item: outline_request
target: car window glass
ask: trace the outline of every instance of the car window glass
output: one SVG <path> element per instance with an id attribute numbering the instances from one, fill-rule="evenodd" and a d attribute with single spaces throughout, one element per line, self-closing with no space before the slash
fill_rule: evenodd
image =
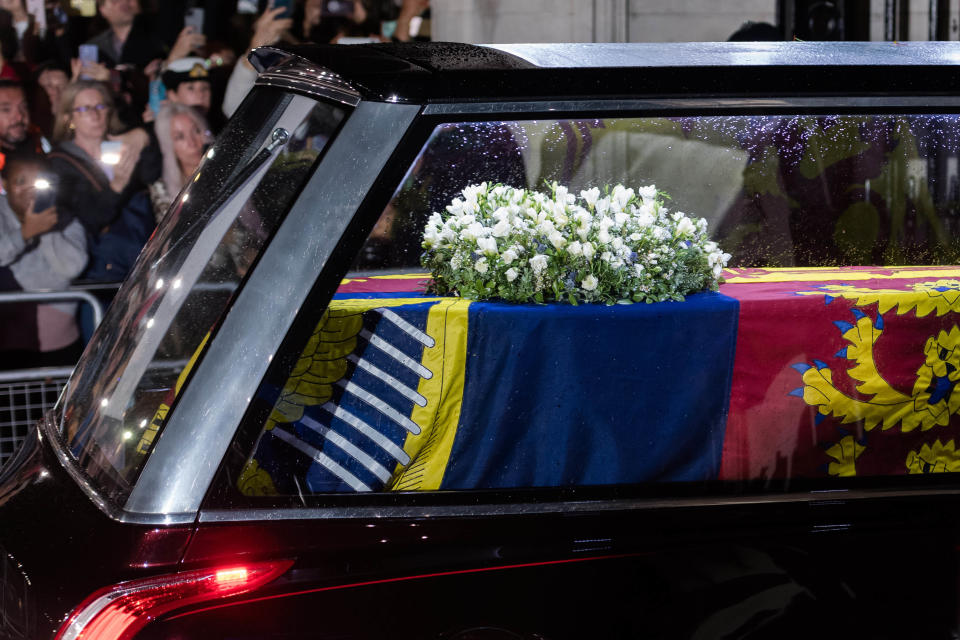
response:
<path id="1" fill-rule="evenodd" d="M 880 478 L 960 469 L 950 425 L 960 401 L 954 386 L 960 358 L 960 331 L 951 318 L 960 297 L 957 230 L 959 118 L 952 115 L 737 115 L 454 123 L 438 125 L 414 161 L 327 309 L 304 309 L 316 330 L 297 346 L 283 383 L 264 383 L 257 400 L 271 408 L 232 483 L 245 496 L 679 483 L 743 482 L 781 489 L 797 480 L 837 483 L 852 477 Z M 718 291 L 687 294 L 685 300 L 643 304 L 657 292 L 638 285 L 619 300 L 588 304 L 597 273 L 657 271 L 671 277 L 673 266 L 593 235 L 591 254 L 585 258 L 586 237 L 542 235 L 539 246 L 508 247 L 492 223 L 471 233 L 472 249 L 454 258 L 481 301 L 434 290 L 420 258 L 432 242 L 461 240 L 475 222 L 476 205 L 511 208 L 510 194 L 522 189 L 540 204 L 567 203 L 554 231 L 585 209 L 595 224 L 617 230 L 619 213 L 640 215 L 649 198 L 661 201 L 664 229 L 682 211 L 729 255 Z M 572 259 L 549 281 L 527 279 L 541 295 L 522 305 L 503 301 L 514 279 L 527 277 L 539 253 L 551 261 L 577 241 L 577 259 L 599 267 L 587 274 Z M 446 241 L 439 221 L 460 217 Z M 580 294 L 580 304 L 570 304 L 564 292 Z"/>
<path id="2" fill-rule="evenodd" d="M 157 439 L 176 398 L 248 272 L 310 172 L 311 167 L 344 116 L 343 109 L 309 99 L 269 90 L 258 90 L 208 153 L 194 180 L 179 197 L 144 250 L 127 285 L 119 293 L 70 382 L 61 403 L 63 436 L 71 453 L 106 496 L 120 501 L 127 495 Z"/>

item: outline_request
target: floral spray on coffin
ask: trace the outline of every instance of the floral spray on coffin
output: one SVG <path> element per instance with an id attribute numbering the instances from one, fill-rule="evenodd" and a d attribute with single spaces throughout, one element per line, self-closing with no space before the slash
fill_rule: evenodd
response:
<path id="1" fill-rule="evenodd" d="M 686 294 L 717 289 L 730 256 L 707 236 L 707 223 L 703 218 L 693 219 L 680 212 L 669 212 L 663 202 L 670 197 L 651 185 L 636 190 L 619 185 L 581 191 L 579 198 L 554 181 L 548 193 L 483 182 L 463 189 L 463 199 L 455 198 L 443 213 L 433 213 L 424 228 L 421 263 L 432 272 L 431 292 L 443 295 L 451 294 L 475 300 L 498 299 L 511 302 L 618 303 L 683 300 Z"/>

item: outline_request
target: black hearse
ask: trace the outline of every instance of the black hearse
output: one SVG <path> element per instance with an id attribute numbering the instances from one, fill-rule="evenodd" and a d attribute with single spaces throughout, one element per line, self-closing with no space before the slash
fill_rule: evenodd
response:
<path id="1" fill-rule="evenodd" d="M 953 638 L 958 632 L 958 429 L 960 358 L 960 94 L 960 45 L 953 43 L 790 43 L 467 46 L 459 44 L 319 46 L 254 51 L 259 79 L 151 239 L 79 362 L 60 400 L 0 473 L 0 636 L 7 638 L 539 638 Z M 701 218 L 729 259 L 720 289 L 655 304 L 514 304 L 438 295 L 420 261 L 426 225 L 455 214 L 455 229 L 471 229 L 475 208 L 506 188 L 532 193 L 601 217 L 619 194 L 660 193 L 666 207 Z M 556 256 L 551 246 L 495 248 L 463 259 L 481 289 L 489 270 Z M 613 264 L 620 248 L 583 248 L 576 255 Z M 570 286 L 592 287 L 570 271 Z"/>

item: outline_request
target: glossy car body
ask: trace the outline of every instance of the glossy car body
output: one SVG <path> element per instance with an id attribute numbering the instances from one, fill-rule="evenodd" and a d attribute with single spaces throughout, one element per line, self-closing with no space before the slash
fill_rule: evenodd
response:
<path id="1" fill-rule="evenodd" d="M 172 309 L 168 325 L 188 346 L 174 374 L 161 373 L 154 389 L 134 380 L 144 397 L 164 397 L 159 427 L 128 482 L 100 460 L 117 454 L 92 451 L 76 439 L 90 419 L 98 425 L 92 439 L 111 433 L 113 396 L 101 389 L 137 365 L 148 334 L 129 332 L 162 318 L 165 307 L 147 294 L 181 281 L 150 274 L 176 252 L 187 210 L 155 236 L 84 359 L 59 408 L 42 423 L 0 475 L 0 546 L 4 550 L 0 636 L 13 638 L 200 637 L 235 638 L 400 638 L 953 637 L 957 629 L 957 484 L 949 474 L 830 480 L 748 478 L 741 481 L 655 482 L 359 494 L 239 495 L 232 487 L 270 406 L 256 406 L 262 379 L 285 379 L 318 318 L 300 310 L 326 308 L 391 198 L 437 126 L 466 121 L 802 114 L 957 113 L 957 47 L 945 44 L 786 43 L 763 45 L 582 45 L 485 48 L 460 45 L 317 47 L 257 51 L 258 86 L 199 171 L 191 200 L 207 200 L 192 214 L 209 226 L 251 182 L 318 102 L 341 110 L 319 129 L 325 139 L 305 172 L 282 189 L 274 226 L 264 226 L 254 251 L 212 316 L 180 326 Z M 115 341 L 128 350 L 121 370 L 109 358 Z M 188 253 L 171 270 L 196 275 Z"/>

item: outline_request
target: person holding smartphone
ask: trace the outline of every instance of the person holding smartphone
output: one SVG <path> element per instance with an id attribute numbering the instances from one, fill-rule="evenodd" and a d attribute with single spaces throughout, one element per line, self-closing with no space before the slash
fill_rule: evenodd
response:
<path id="1" fill-rule="evenodd" d="M 0 288 L 30 290 L 58 290 L 66 288 L 82 271 L 88 260 L 85 230 L 77 219 L 61 226 L 58 213 L 53 203 L 54 180 L 43 157 L 30 153 L 10 153 L 0 173 L 6 195 L 0 198 Z M 19 314 L 17 324 L 5 324 L 0 341 L 2 368 L 18 368 L 75 364 L 82 349 L 77 323 L 75 302 L 54 304 L 30 305 L 30 313 Z"/>
<path id="2" fill-rule="evenodd" d="M 118 137 L 110 134 L 117 128 L 112 97 L 102 84 L 89 81 L 78 81 L 68 85 L 62 95 L 54 127 L 54 142 L 58 145 L 48 156 L 60 183 L 60 194 L 56 203 L 62 215 L 79 219 L 92 239 L 96 239 L 112 224 L 132 195 L 147 183 L 138 178 L 137 169 L 141 154 L 149 139 L 147 135 Z"/>

